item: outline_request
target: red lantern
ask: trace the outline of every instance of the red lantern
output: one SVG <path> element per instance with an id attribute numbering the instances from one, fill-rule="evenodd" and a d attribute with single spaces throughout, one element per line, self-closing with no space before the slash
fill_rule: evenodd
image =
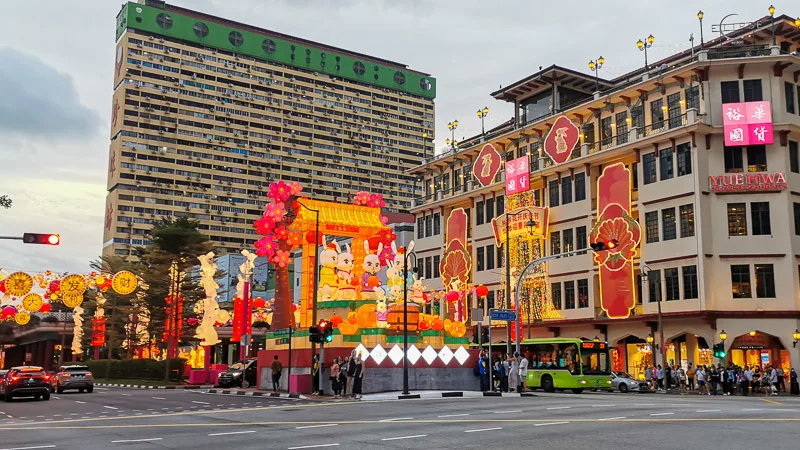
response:
<path id="1" fill-rule="evenodd" d="M 447 293 L 445 297 L 448 302 L 454 302 L 458 300 L 460 296 L 459 292 L 455 291 L 451 291 Z"/>
<path id="2" fill-rule="evenodd" d="M 50 303 L 44 303 L 40 308 L 39 312 L 43 313 L 47 313 L 50 312 L 52 307 Z"/>
<path id="3" fill-rule="evenodd" d="M 1 281 L 0 282 L 0 292 L 6 293 L 5 292 L 6 290 L 5 285 L 5 281 L 3 280 Z"/>
<path id="4" fill-rule="evenodd" d="M 489 290 L 486 286 L 482 285 L 480 285 L 476 287 L 476 294 L 480 297 L 486 297 L 488 294 Z"/>
<path id="5" fill-rule="evenodd" d="M 258 309 L 264 308 L 264 307 L 266 303 L 264 299 L 260 297 L 259 297 L 255 299 L 253 303 L 253 306 Z"/>
<path id="6" fill-rule="evenodd" d="M 307 243 L 312 244 L 313 244 L 315 240 L 315 236 L 316 232 L 310 231 L 306 233 L 305 238 Z M 317 241 L 317 245 L 322 245 L 323 241 L 322 240 L 322 235 L 318 235 L 316 241 Z"/>

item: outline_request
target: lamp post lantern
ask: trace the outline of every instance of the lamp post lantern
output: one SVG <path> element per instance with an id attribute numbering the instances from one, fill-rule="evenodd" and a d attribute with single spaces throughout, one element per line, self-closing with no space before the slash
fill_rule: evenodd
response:
<path id="1" fill-rule="evenodd" d="M 599 70 L 603 65 L 605 61 L 601 55 L 597 60 L 589 60 L 588 66 L 595 74 L 595 85 L 596 91 L 599 91 Z"/>
<path id="2" fill-rule="evenodd" d="M 648 48 L 652 47 L 655 39 L 653 35 L 651 34 L 644 40 L 641 39 L 637 41 L 637 46 L 640 51 L 644 51 L 645 63 L 645 70 L 649 70 L 647 50 Z"/>
<path id="3" fill-rule="evenodd" d="M 482 135 L 485 135 L 484 120 L 486 116 L 487 116 L 489 112 L 489 107 L 485 107 L 482 109 L 477 110 L 477 116 L 481 119 Z"/>
<path id="4" fill-rule="evenodd" d="M 697 17 L 699 21 L 700 25 L 700 40 L 701 38 L 700 46 L 700 50 L 702 50 L 704 45 L 703 30 L 703 20 L 704 14 L 702 10 L 698 10 Z"/>
<path id="5" fill-rule="evenodd" d="M 659 274 L 659 280 L 657 280 L 656 300 L 657 306 L 657 312 L 659 335 L 659 344 L 660 342 L 659 353 L 661 354 L 662 364 L 666 365 L 666 356 L 664 342 L 663 319 L 661 304 L 661 288 L 660 271 Z M 649 284 L 651 282 L 649 274 L 652 270 L 647 266 L 643 264 L 642 266 L 642 270 L 647 270 L 647 272 L 642 272 L 642 279 Z M 654 360 L 655 362 L 655 355 Z"/>
<path id="6" fill-rule="evenodd" d="M 531 215 L 531 219 L 526 224 L 529 228 L 529 232 L 532 233 L 537 224 L 532 218 L 534 213 L 528 209 L 524 209 L 512 214 L 506 212 L 505 225 L 505 261 L 506 283 L 506 293 L 505 297 L 509 308 L 512 295 L 510 269 L 511 271 L 510 260 L 510 231 L 509 224 L 511 218 L 526 212 Z M 516 321 L 515 325 L 516 343 L 516 352 L 520 352 L 521 348 L 521 321 L 519 295 L 518 291 L 517 300 L 515 303 Z M 491 350 L 491 341 L 489 344 Z"/>
<path id="7" fill-rule="evenodd" d="M 456 148 L 458 144 L 454 137 L 455 130 L 458 128 L 459 122 L 457 119 L 455 121 L 449 122 L 447 126 L 448 128 L 451 132 L 451 138 L 446 140 L 446 145 L 452 145 L 451 149 L 455 149 Z"/>
<path id="8" fill-rule="evenodd" d="M 772 39 L 772 44 L 773 46 L 777 45 L 776 38 L 775 20 L 774 17 L 775 11 L 775 7 L 771 4 L 768 9 L 769 12 L 771 17 Z"/>
<path id="9" fill-rule="evenodd" d="M 403 354 L 403 395 L 409 395 L 408 362 L 408 358 L 407 354 L 408 350 L 408 322 L 407 309 L 408 305 L 407 301 L 408 289 L 409 287 L 407 283 L 408 277 L 407 269 L 408 265 L 409 252 L 403 252 L 403 268 L 402 272 L 403 278 Z M 414 257 L 414 266 L 413 271 L 416 271 L 417 260 L 416 253 L 411 253 Z"/>

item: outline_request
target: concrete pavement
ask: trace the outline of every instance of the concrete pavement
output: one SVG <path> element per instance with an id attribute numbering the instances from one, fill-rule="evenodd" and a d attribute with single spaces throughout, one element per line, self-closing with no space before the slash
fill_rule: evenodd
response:
<path id="1" fill-rule="evenodd" d="M 271 449 L 340 448 L 344 449 L 399 448 L 533 448 L 556 449 L 589 448 L 627 448 L 670 449 L 699 446 L 704 449 L 796 449 L 800 431 L 800 399 L 790 398 L 685 396 L 681 397 L 629 394 L 600 394 L 538 393 L 537 397 L 438 398 L 413 400 L 317 402 L 298 400 L 211 395 L 197 392 L 132 391 L 110 389 L 89 395 L 60 395 L 58 400 L 0 404 L 3 413 L 14 417 L 0 421 L 0 450 L 46 448 L 62 449 L 111 448 L 131 448 L 218 449 L 221 445 L 242 449 Z"/>

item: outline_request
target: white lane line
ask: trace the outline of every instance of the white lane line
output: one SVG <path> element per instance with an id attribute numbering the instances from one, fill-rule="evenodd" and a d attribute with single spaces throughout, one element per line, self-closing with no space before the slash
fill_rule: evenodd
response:
<path id="1" fill-rule="evenodd" d="M 475 429 L 469 430 L 465 430 L 465 433 L 481 432 L 485 431 L 489 431 L 502 430 L 502 427 L 495 427 L 491 428 Z"/>
<path id="2" fill-rule="evenodd" d="M 651 413 L 650 416 L 658 416 L 673 415 L 676 413 Z"/>
<path id="3" fill-rule="evenodd" d="M 207 405 L 211 403 L 208 402 L 196 401 L 192 401 L 192 403 L 199 404 Z"/>
<path id="4" fill-rule="evenodd" d="M 597 419 L 599 421 L 617 420 L 622 419 L 626 419 L 626 417 L 619 416 L 621 417 L 613 417 Z"/>
<path id="5" fill-rule="evenodd" d="M 62 397 L 54 396 L 50 396 L 54 399 L 60 400 L 61 398 Z"/>
<path id="6" fill-rule="evenodd" d="M 303 429 L 314 428 L 325 427 L 338 426 L 338 424 L 330 423 L 332 424 L 322 424 L 316 425 L 300 426 L 294 428 L 296 429 Z"/>
<path id="7" fill-rule="evenodd" d="M 648 404 L 634 404 L 634 406 L 656 406 L 656 404 L 646 403 Z"/>
<path id="8" fill-rule="evenodd" d="M 22 447 L 8 448 L 0 449 L 1 450 L 26 450 L 39 449 L 50 448 L 54 448 L 57 446 L 53 445 L 44 445 L 40 446 L 36 446 Z"/>
<path id="9" fill-rule="evenodd" d="M 493 414 L 498 414 L 515 413 L 520 413 L 523 411 L 521 410 L 509 410 L 505 411 L 494 411 Z"/>
<path id="10" fill-rule="evenodd" d="M 719 412 L 722 410 L 697 410 L 696 412 L 698 413 L 713 412 Z"/>
<path id="11" fill-rule="evenodd" d="M 538 423 L 533 425 L 536 426 L 541 426 L 554 425 L 563 424 L 567 424 L 570 422 L 550 422 L 548 423 Z"/>
<path id="12" fill-rule="evenodd" d="M 391 441 L 396 440 L 411 439 L 416 438 L 427 437 L 427 435 L 412 435 L 408 436 L 394 437 L 388 438 L 384 438 L 380 440 L 384 441 Z"/>
<path id="13" fill-rule="evenodd" d="M 302 446 L 290 447 L 286 450 L 298 450 L 302 449 L 315 448 L 330 447 L 339 446 L 339 444 L 337 443 L 332 443 L 330 444 L 322 444 L 314 445 Z"/>
<path id="14" fill-rule="evenodd" d="M 131 394 L 122 393 L 121 395 L 124 396 L 131 396 Z"/>
<path id="15" fill-rule="evenodd" d="M 123 443 L 142 442 L 146 442 L 159 441 L 164 439 L 162 438 L 142 438 L 144 439 L 139 439 L 121 440 L 111 441 L 111 443 Z"/>
<path id="16" fill-rule="evenodd" d="M 153 399 L 162 400 L 166 400 L 166 398 L 158 397 L 152 397 Z"/>
<path id="17" fill-rule="evenodd" d="M 87 402 L 79 401 L 76 400 L 75 402 L 79 404 L 84 404 Z"/>
<path id="18" fill-rule="evenodd" d="M 388 422 L 392 421 L 409 420 L 413 420 L 413 417 L 403 417 L 399 418 L 395 418 L 385 419 L 379 420 L 379 422 Z"/>
<path id="19" fill-rule="evenodd" d="M 439 418 L 458 417 L 469 416 L 469 414 L 465 413 L 461 413 L 463 414 L 452 414 L 442 415 L 436 416 Z"/>
<path id="20" fill-rule="evenodd" d="M 742 409 L 742 411 L 761 411 L 764 409 L 758 408 L 749 408 L 745 409 Z"/>
<path id="21" fill-rule="evenodd" d="M 592 405 L 590 406 L 594 408 L 597 407 L 614 407 L 617 405 L 612 404 L 609 404 L 605 405 Z"/>
<path id="22" fill-rule="evenodd" d="M 109 409 L 116 410 L 120 409 L 119 408 L 111 406 L 104 405 L 103 407 Z"/>
<path id="23" fill-rule="evenodd" d="M 550 410 L 556 410 L 565 409 L 569 409 L 572 407 L 566 406 L 562 406 L 560 407 L 550 407 L 545 409 Z"/>
<path id="24" fill-rule="evenodd" d="M 257 431 L 253 430 L 250 430 L 246 431 L 239 431 L 229 432 L 213 433 L 207 435 L 209 436 L 219 436 L 230 435 L 245 434 L 254 433 Z"/>

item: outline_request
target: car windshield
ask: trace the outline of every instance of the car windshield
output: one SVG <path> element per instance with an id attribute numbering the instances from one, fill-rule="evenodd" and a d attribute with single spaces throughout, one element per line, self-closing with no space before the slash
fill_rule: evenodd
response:
<path id="1" fill-rule="evenodd" d="M 84 366 L 77 366 L 73 367 L 68 367 L 63 370 L 66 372 L 84 372 L 88 371 L 88 367 Z"/>
<path id="2" fill-rule="evenodd" d="M 624 372 L 617 372 L 615 373 L 618 378 L 632 378 L 630 375 Z"/>
<path id="3" fill-rule="evenodd" d="M 232 364 L 229 368 L 229 370 L 243 370 L 247 367 L 246 366 L 244 362 L 239 362 Z"/>

